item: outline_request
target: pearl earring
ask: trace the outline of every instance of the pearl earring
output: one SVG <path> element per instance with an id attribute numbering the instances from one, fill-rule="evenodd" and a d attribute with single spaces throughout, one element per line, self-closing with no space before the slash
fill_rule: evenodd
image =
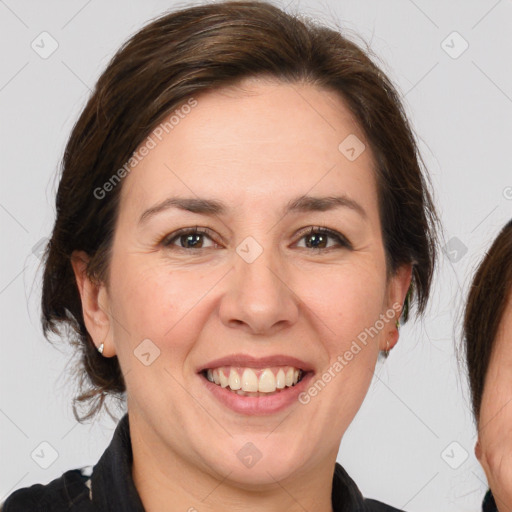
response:
<path id="1" fill-rule="evenodd" d="M 102 344 L 97 348 L 99 349 L 97 349 L 100 354 L 103 354 L 104 347 L 104 343 L 100 343 Z"/>

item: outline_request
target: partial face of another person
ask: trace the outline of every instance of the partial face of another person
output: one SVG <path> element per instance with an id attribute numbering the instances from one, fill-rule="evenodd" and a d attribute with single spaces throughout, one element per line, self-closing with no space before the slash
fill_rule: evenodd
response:
<path id="1" fill-rule="evenodd" d="M 497 506 L 500 512 L 509 512 L 512 508 L 512 351 L 511 347 L 512 337 L 512 289 L 511 291 L 494 342 L 485 381 L 480 408 L 478 431 L 478 444 L 476 450 L 476 454 L 484 469 Z"/>
<path id="2" fill-rule="evenodd" d="M 223 89 L 196 96 L 197 106 L 168 132 L 122 182 L 120 209 L 112 249 L 109 286 L 97 289 L 98 310 L 86 314 L 86 326 L 97 343 L 105 342 L 104 357 L 117 355 L 126 381 L 130 422 L 153 452 L 171 455 L 185 466 L 247 486 L 268 483 L 334 463 L 341 438 L 359 408 L 371 382 L 378 352 L 397 342 L 395 323 L 410 282 L 410 268 L 402 268 L 388 279 L 372 151 L 351 113 L 336 93 L 308 85 L 290 85 L 252 80 L 245 82 L 245 90 Z M 286 385 L 286 378 L 296 378 L 295 369 L 305 370 L 301 381 L 264 397 L 243 396 L 208 380 L 204 369 L 220 371 L 236 387 L 232 366 L 236 368 L 243 385 L 268 387 Z M 170 198 L 214 201 L 223 210 L 190 211 L 176 203 L 154 209 Z M 283 356 L 263 365 L 238 362 L 233 355 L 254 357 Z M 300 197 L 341 198 L 329 203 L 296 202 Z M 354 145 L 355 137 L 367 147 L 358 155 L 362 146 Z M 318 225 L 328 229 L 329 233 L 315 232 Z M 319 381 L 316 394 L 307 391 Z"/>

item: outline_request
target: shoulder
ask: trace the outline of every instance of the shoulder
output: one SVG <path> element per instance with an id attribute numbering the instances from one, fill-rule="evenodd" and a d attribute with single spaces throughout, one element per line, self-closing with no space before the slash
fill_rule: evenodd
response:
<path id="1" fill-rule="evenodd" d="M 68 470 L 61 477 L 57 478 L 45 485 L 41 484 L 35 484 L 29 487 L 18 489 L 8 496 L 4 503 L 0 505 L 0 512 L 25 512 L 29 510 L 34 512 L 39 511 L 51 512 L 70 511 L 76 512 L 88 510 L 87 506 L 90 502 L 89 495 L 89 478 L 87 468 Z"/>

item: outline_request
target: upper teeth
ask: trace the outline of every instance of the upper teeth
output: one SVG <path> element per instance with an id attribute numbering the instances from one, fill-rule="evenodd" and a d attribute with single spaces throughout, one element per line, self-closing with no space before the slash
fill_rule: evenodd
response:
<path id="1" fill-rule="evenodd" d="M 209 381 L 224 387 L 228 387 L 232 390 L 241 390 L 249 392 L 273 392 L 277 389 L 281 389 L 295 385 L 302 375 L 302 370 L 292 367 L 280 367 L 260 369 L 257 370 L 249 368 L 231 367 L 221 367 L 214 369 L 208 369 L 206 374 Z"/>

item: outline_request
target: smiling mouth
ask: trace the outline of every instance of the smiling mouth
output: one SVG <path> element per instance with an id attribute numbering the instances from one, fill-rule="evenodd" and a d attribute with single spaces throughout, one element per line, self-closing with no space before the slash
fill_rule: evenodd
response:
<path id="1" fill-rule="evenodd" d="M 270 396 L 278 393 L 299 383 L 307 372 L 292 366 L 280 366 L 256 369 L 247 367 L 236 367 L 224 366 L 217 368 L 204 370 L 199 373 L 210 382 L 239 395 L 251 397 Z"/>

